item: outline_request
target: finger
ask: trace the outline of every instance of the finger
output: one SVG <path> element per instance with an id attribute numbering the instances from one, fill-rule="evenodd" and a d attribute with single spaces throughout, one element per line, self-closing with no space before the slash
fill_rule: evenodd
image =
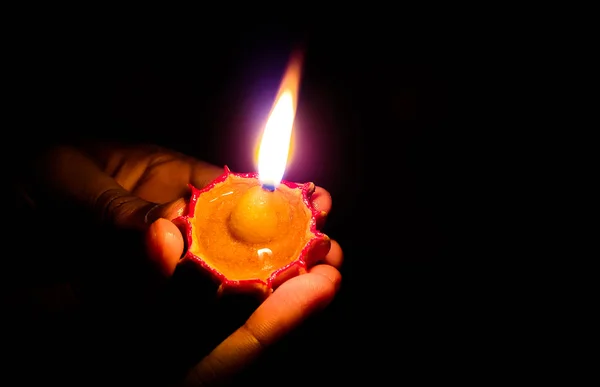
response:
<path id="1" fill-rule="evenodd" d="M 324 216 L 330 212 L 332 207 L 332 199 L 330 193 L 322 187 L 317 186 L 311 198 L 312 203 L 315 208 L 325 214 Z"/>
<path id="2" fill-rule="evenodd" d="M 170 202 L 162 204 L 158 204 L 144 200 L 132 194 L 126 190 L 117 188 L 105 191 L 97 201 L 98 208 L 102 208 L 105 220 L 119 228 L 134 229 L 146 231 L 150 224 L 161 218 L 172 220 L 184 214 L 188 204 L 184 198 L 180 198 Z"/>
<path id="3" fill-rule="evenodd" d="M 206 162 L 201 161 L 197 160 L 191 160 L 192 169 L 191 170 L 190 183 L 197 188 L 203 188 L 215 179 L 224 173 L 225 169 Z"/>
<path id="4" fill-rule="evenodd" d="M 127 190 L 120 188 L 111 188 L 101 193 L 96 200 L 96 212 L 99 216 L 101 221 L 112 225 L 119 229 L 147 230 L 148 226 L 147 217 L 148 213 L 156 207 L 155 203 L 149 202 L 131 194 Z"/>
<path id="5" fill-rule="evenodd" d="M 170 277 L 173 273 L 183 253 L 184 243 L 181 233 L 177 227 L 170 221 L 164 218 L 160 218 L 151 224 L 146 234 L 146 245 L 149 258 L 155 265 L 161 274 L 166 278 Z"/>
<path id="6" fill-rule="evenodd" d="M 151 224 L 161 218 L 172 220 L 180 216 L 184 215 L 187 208 L 187 202 L 184 198 L 180 198 L 173 201 L 166 203 L 158 205 L 159 204 L 154 205 L 145 215 L 145 224 Z"/>
<path id="7" fill-rule="evenodd" d="M 329 304 L 333 299 L 341 281 L 341 274 L 334 268 L 325 264 L 313 267 L 309 273 L 295 277 L 282 284 L 274 293 L 263 302 L 242 327 L 237 330 L 218 346 L 189 372 L 184 386 L 206 386 L 220 383 L 239 372 L 262 353 L 264 349 L 278 340 L 296 327 L 309 316 Z"/>
<path id="8" fill-rule="evenodd" d="M 337 292 L 341 285 L 341 275 L 339 271 L 335 268 L 327 264 L 320 264 L 311 268 L 307 273 L 313 274 L 317 274 L 323 276 L 328 279 L 333 283 L 335 288 L 335 292 Z"/>
<path id="9" fill-rule="evenodd" d="M 343 261 L 343 252 L 341 247 L 337 241 L 331 240 L 331 244 L 330 249 L 326 256 L 324 257 L 323 262 L 324 263 L 334 267 L 339 270 L 341 268 Z"/>
<path id="10" fill-rule="evenodd" d="M 323 188 L 316 186 L 314 192 L 311 197 L 312 206 L 317 210 L 319 214 L 316 219 L 317 223 L 317 228 L 321 229 L 325 222 L 328 214 L 331 210 L 332 205 L 332 201 L 331 196 L 329 192 Z"/>
<path id="11" fill-rule="evenodd" d="M 153 205 L 152 203 L 139 199 L 121 186 L 111 177 L 102 171 L 96 163 L 77 149 L 65 146 L 50 149 L 42 155 L 36 166 L 36 171 L 43 185 L 47 188 L 46 195 L 60 202 L 72 203 L 78 206 L 82 211 L 91 213 L 99 222 L 113 224 L 122 228 L 138 228 L 143 225 L 143 220 L 146 213 Z"/>

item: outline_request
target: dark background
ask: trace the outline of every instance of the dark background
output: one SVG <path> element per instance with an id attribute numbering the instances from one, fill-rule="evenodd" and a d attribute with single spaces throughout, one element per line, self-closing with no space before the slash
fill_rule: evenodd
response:
<path id="1" fill-rule="evenodd" d="M 71 29 L 31 32 L 31 45 L 22 48 L 23 59 L 18 73 L 19 97 L 27 106 L 21 120 L 23 143 L 35 126 L 37 142 L 73 136 L 159 143 L 218 165 L 228 165 L 233 171 L 253 171 L 252 142 L 269 112 L 291 50 L 298 42 L 306 46 L 306 58 L 295 127 L 297 150 L 284 178 L 294 181 L 312 181 L 332 192 L 333 208 L 324 231 L 340 243 L 345 253 L 342 290 L 331 306 L 273 348 L 244 375 L 251 380 L 265 380 L 264 372 L 288 374 L 294 381 L 309 383 L 351 381 L 362 378 L 428 381 L 452 376 L 469 377 L 474 367 L 486 366 L 484 335 L 479 337 L 484 299 L 477 298 L 479 278 L 472 278 L 471 253 L 478 242 L 466 204 L 476 195 L 461 169 L 470 144 L 465 139 L 466 74 L 471 64 L 457 46 L 454 35 L 444 27 L 376 28 L 353 25 L 330 27 L 324 23 L 279 25 L 273 23 L 222 28 L 218 33 L 207 27 L 156 26 L 109 34 L 106 29 L 78 34 Z"/>

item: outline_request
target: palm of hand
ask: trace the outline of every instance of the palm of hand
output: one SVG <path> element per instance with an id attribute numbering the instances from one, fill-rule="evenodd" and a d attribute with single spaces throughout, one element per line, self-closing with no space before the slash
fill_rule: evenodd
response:
<path id="1" fill-rule="evenodd" d="M 181 233 L 173 223 L 159 217 L 173 219 L 185 209 L 190 183 L 200 189 L 225 171 L 220 168 L 173 151 L 154 146 L 139 146 L 131 147 L 110 145 L 73 149 L 61 149 L 48 162 L 57 178 L 53 187 L 68 199 L 77 198 L 76 202 L 95 210 L 95 217 L 102 221 L 102 234 L 91 232 L 85 227 L 74 227 L 73 232 L 80 230 L 79 236 L 96 240 L 83 240 L 80 250 L 86 252 L 86 259 L 72 261 L 87 266 L 82 278 L 91 280 L 85 287 L 91 288 L 91 300 L 98 300 L 100 305 L 105 305 L 108 300 L 116 300 L 119 311 L 128 311 L 128 316 L 133 318 L 131 333 L 135 333 L 141 325 L 155 328 L 148 331 L 156 331 L 173 326 L 174 322 L 194 322 L 195 332 L 211 332 L 211 335 L 196 335 L 193 343 L 186 337 L 180 344 L 168 342 L 163 356 L 157 356 L 163 349 L 139 353 L 148 363 L 143 368 L 158 370 L 165 375 L 170 374 L 168 363 L 186 367 L 208 353 L 190 372 L 191 378 L 203 383 L 231 376 L 262 353 L 265 347 L 278 340 L 301 323 L 307 317 L 326 306 L 333 298 L 339 288 L 341 276 L 338 270 L 344 258 L 339 243 L 332 240 L 330 249 L 320 262 L 303 275 L 290 279 L 283 284 L 247 317 L 229 319 L 228 313 L 221 315 L 213 304 L 214 292 L 199 287 L 205 282 L 186 279 L 185 274 L 198 272 L 194 270 L 178 270 L 179 276 L 175 274 L 184 247 Z M 137 312 L 145 309 L 131 308 L 138 296 L 154 303 L 152 291 L 146 292 L 146 287 L 153 285 L 142 277 L 149 259 L 166 277 L 175 276 L 167 288 L 165 304 L 169 312 L 153 313 L 151 318 Z M 331 210 L 331 196 L 322 188 L 316 187 L 312 204 L 324 215 Z M 138 238 L 134 238 L 141 230 L 144 234 L 146 252 L 141 251 Z M 198 330 L 198 322 L 206 322 L 210 327 Z M 146 343 L 148 338 L 139 333 L 141 343 Z M 69 244 L 78 239 L 70 235 Z M 124 362 L 130 358 L 125 354 Z"/>

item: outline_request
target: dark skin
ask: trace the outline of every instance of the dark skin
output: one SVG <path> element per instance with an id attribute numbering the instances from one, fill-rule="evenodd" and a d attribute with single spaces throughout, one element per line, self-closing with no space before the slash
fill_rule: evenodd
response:
<path id="1" fill-rule="evenodd" d="M 190 184 L 201 188 L 223 173 L 223 168 L 200 161 L 174 151 L 150 145 L 88 144 L 73 146 L 60 146 L 46 150 L 33 165 L 35 185 L 27 185 L 26 192 L 33 201 L 39 201 L 42 206 L 58 201 L 71 203 L 71 207 L 90 215 L 87 220 L 100 224 L 105 228 L 142 235 L 142 243 L 120 239 L 120 246 L 131 242 L 127 249 L 139 249 L 142 264 L 147 265 L 153 274 L 158 294 L 178 269 L 185 247 L 181 231 L 171 220 L 182 214 L 187 205 Z M 210 385 L 229 380 L 258 358 L 265 349 L 278 341 L 312 315 L 326 307 L 334 298 L 341 282 L 340 267 L 343 260 L 342 248 L 332 239 L 329 251 L 307 273 L 288 280 L 256 307 L 246 319 L 222 337 L 222 341 L 204 354 L 199 347 L 198 362 L 187 368 L 183 377 L 172 376 L 183 385 Z M 317 186 L 312 204 L 323 213 L 322 223 L 332 207 L 331 195 L 324 189 Z M 112 263 L 106 274 L 119 272 L 119 261 Z M 210 294 L 197 298 L 208 299 L 214 295 Z M 45 194 L 40 195 L 40 186 Z M 105 240 L 103 244 L 112 243 Z"/>

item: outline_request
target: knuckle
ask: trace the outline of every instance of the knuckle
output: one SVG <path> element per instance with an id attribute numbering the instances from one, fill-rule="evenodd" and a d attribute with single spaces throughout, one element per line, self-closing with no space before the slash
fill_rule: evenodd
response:
<path id="1" fill-rule="evenodd" d="M 118 188 L 111 188 L 105 190 L 98 195 L 95 201 L 95 212 L 100 215 L 100 222 L 110 224 L 117 225 L 124 224 L 132 215 L 135 210 L 135 206 L 134 203 L 137 199 L 129 194 L 126 190 Z"/>

